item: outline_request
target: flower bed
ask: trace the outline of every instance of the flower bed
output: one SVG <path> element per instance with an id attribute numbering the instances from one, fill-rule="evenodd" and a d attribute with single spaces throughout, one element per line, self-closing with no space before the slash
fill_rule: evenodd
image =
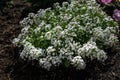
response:
<path id="1" fill-rule="evenodd" d="M 20 22 L 22 27 L 21 33 L 18 37 L 13 40 L 13 43 L 17 44 L 19 46 L 23 45 L 25 47 L 24 48 L 20 54 L 20 57 L 26 60 L 26 59 L 33 60 L 38 60 L 41 67 L 42 67 L 48 70 L 52 67 L 58 66 L 62 64 L 66 66 L 67 67 L 73 66 L 77 69 L 84 69 L 86 65 L 86 62 L 90 60 L 96 59 L 100 61 L 105 61 L 107 58 L 107 54 L 104 50 L 110 47 L 115 45 L 118 41 L 117 34 L 118 36 L 118 28 L 117 24 L 111 17 L 106 15 L 99 7 L 99 6 L 96 2 L 96 0 L 83 0 L 81 1 L 73 1 L 69 4 L 68 2 L 63 2 L 62 7 L 57 3 L 56 2 L 54 9 L 50 9 L 50 8 L 44 10 L 40 9 L 37 14 L 30 13 L 29 16 L 22 21 Z"/>

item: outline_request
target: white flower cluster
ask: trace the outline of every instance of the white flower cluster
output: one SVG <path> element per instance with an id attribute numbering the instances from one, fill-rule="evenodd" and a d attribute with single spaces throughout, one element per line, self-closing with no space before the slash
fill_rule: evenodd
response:
<path id="1" fill-rule="evenodd" d="M 29 58 L 29 60 L 34 60 L 34 59 L 38 60 L 39 58 L 39 56 L 40 58 L 43 53 L 43 50 L 42 49 L 38 49 L 34 47 L 31 43 L 27 42 L 24 44 L 24 49 L 22 51 L 20 56 L 22 56 L 20 57 L 24 59 L 25 58 Z"/>
<path id="2" fill-rule="evenodd" d="M 80 0 L 79 1 L 73 0 L 70 4 L 67 2 L 63 2 L 62 7 L 57 3 L 56 2 L 55 7 L 54 9 L 50 9 L 50 8 L 44 10 L 40 9 L 37 14 L 30 13 L 29 16 L 22 21 L 20 23 L 23 28 L 20 35 L 12 41 L 16 44 L 25 46 L 20 55 L 22 59 L 26 59 L 27 57 L 30 61 L 35 59 L 39 61 L 40 66 L 49 70 L 52 66 L 58 66 L 61 64 L 65 64 L 63 65 L 68 66 L 72 65 L 78 69 L 84 69 L 86 65 L 86 61 L 87 59 L 91 60 L 96 59 L 102 61 L 106 60 L 107 56 L 107 52 L 104 51 L 104 49 L 108 48 L 116 44 L 117 40 L 118 42 L 117 36 L 118 32 L 117 30 L 118 28 L 117 23 L 108 16 L 101 10 L 96 2 L 96 0 Z"/>
<path id="3" fill-rule="evenodd" d="M 117 30 L 113 27 L 106 27 L 106 29 L 102 29 L 101 27 L 96 27 L 98 28 L 94 28 L 93 31 L 93 37 L 94 35 L 93 40 L 95 41 L 99 41 L 98 45 L 99 44 L 103 44 L 102 47 L 105 46 L 106 47 L 110 47 L 111 46 L 112 48 L 113 44 L 114 46 L 117 41 L 118 43 L 118 38 L 115 33 Z"/>
<path id="4" fill-rule="evenodd" d="M 92 60 L 96 58 L 97 59 L 103 61 L 107 58 L 106 53 L 102 50 L 101 50 L 97 47 L 95 42 L 90 41 L 88 42 L 87 43 L 83 45 L 83 47 L 78 50 L 79 54 L 84 58 L 88 57 L 89 58 Z"/>

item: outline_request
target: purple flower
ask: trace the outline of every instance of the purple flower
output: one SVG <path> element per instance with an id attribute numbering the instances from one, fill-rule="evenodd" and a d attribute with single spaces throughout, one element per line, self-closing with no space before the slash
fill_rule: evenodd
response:
<path id="1" fill-rule="evenodd" d="M 112 0 L 98 0 L 98 2 L 103 4 L 107 4 L 111 3 Z"/>
<path id="2" fill-rule="evenodd" d="M 115 9 L 112 16 L 113 17 L 115 21 L 120 21 L 120 10 L 116 9 Z"/>

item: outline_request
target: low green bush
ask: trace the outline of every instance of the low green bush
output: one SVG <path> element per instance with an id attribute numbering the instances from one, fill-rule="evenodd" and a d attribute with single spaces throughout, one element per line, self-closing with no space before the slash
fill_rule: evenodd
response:
<path id="1" fill-rule="evenodd" d="M 20 52 L 20 57 L 25 60 L 35 60 L 39 61 L 40 66 L 48 70 L 51 69 L 51 66 L 54 67 L 61 65 L 61 64 L 67 67 L 73 66 L 77 69 L 84 69 L 88 60 L 92 60 L 96 59 L 100 61 L 105 61 L 107 58 L 107 53 L 105 50 L 115 45 L 118 41 L 118 36 L 117 38 L 118 32 L 118 28 L 117 24 L 111 17 L 106 15 L 99 7 L 99 6 L 96 2 L 96 0 L 85 0 L 75 1 L 75 0 L 70 3 L 66 2 L 63 2 L 62 7 L 57 3 L 54 5 L 54 9 L 49 8 L 45 9 L 41 9 L 36 13 L 38 14 L 31 13 L 27 16 L 29 17 L 23 19 L 20 23 L 22 28 L 21 33 L 18 37 L 13 40 L 13 43 L 19 46 L 23 45 L 24 47 L 21 53 Z"/>

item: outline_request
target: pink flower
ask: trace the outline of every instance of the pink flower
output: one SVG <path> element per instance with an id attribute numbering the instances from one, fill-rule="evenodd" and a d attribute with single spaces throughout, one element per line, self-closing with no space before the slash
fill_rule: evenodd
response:
<path id="1" fill-rule="evenodd" d="M 115 9 L 112 16 L 113 17 L 115 21 L 120 21 L 120 10 L 116 9 Z"/>
<path id="2" fill-rule="evenodd" d="M 98 2 L 103 4 L 107 4 L 111 3 L 112 0 L 98 0 Z"/>

